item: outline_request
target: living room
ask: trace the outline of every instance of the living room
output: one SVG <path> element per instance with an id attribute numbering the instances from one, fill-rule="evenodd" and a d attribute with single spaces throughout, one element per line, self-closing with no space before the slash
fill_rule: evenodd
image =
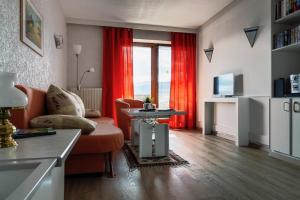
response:
<path id="1" fill-rule="evenodd" d="M 0 199 L 292 199 L 300 199 L 300 97 L 299 60 L 300 38 L 300 0 L 207 0 L 115 1 L 101 0 L 97 1 L 63 0 L 0 0 L 0 7 L 0 118 Z"/>

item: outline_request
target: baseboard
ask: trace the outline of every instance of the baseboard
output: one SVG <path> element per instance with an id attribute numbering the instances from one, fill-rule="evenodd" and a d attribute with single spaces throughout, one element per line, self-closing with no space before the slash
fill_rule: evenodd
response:
<path id="1" fill-rule="evenodd" d="M 278 152 L 271 151 L 269 154 L 271 157 L 285 161 L 295 165 L 300 166 L 300 159 L 294 157 L 288 156 L 290 155 L 285 155 Z"/>

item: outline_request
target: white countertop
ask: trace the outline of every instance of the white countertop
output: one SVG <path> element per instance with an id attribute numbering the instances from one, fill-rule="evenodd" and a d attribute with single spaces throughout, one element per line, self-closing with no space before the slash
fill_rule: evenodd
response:
<path id="1" fill-rule="evenodd" d="M 65 129 L 63 130 L 56 130 L 56 135 L 43 136 L 35 137 L 20 139 L 16 139 L 18 145 L 17 147 L 7 148 L 0 149 L 0 161 L 11 161 L 41 159 L 57 159 L 57 166 L 61 166 L 62 161 L 66 159 L 73 147 L 79 138 L 81 130 L 77 129 Z"/>
<path id="2" fill-rule="evenodd" d="M 139 111 L 142 109 L 140 108 L 132 108 L 130 109 L 122 109 L 122 113 L 123 112 L 129 116 L 131 117 L 138 118 L 169 118 L 170 116 L 177 115 L 185 115 L 186 113 L 187 112 L 181 111 L 172 110 L 166 111 L 159 111 L 159 110 L 143 112 L 144 111 Z"/>

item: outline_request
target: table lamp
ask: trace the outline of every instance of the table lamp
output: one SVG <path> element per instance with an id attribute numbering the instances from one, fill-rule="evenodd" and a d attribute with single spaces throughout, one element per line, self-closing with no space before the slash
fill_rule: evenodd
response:
<path id="1" fill-rule="evenodd" d="M 0 148 L 14 147 L 18 145 L 17 144 L 16 142 L 12 137 L 12 135 L 16 130 L 15 126 L 8 120 L 10 117 L 10 110 L 11 108 L 22 107 L 26 106 L 28 102 L 27 96 L 21 91 L 19 89 L 15 88 L 15 83 L 17 76 L 15 73 L 1 72 L 0 73 Z"/>
<path id="2" fill-rule="evenodd" d="M 94 73 L 95 71 L 95 69 L 93 68 L 89 68 L 91 69 L 86 70 L 83 74 L 80 80 L 79 84 L 77 88 L 79 91 L 81 88 L 81 86 L 83 79 L 84 78 L 86 73 Z"/>

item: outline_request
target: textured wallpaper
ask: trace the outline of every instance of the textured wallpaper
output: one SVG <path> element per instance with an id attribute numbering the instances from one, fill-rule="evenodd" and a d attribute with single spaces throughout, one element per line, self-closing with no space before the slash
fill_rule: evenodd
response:
<path id="1" fill-rule="evenodd" d="M 0 71 L 14 72 L 18 74 L 18 79 L 17 83 L 24 84 L 33 87 L 45 89 L 52 83 L 56 84 L 63 87 L 66 87 L 67 81 L 67 72 L 66 74 L 67 67 L 66 22 L 60 4 L 57 0 L 32 0 L 32 1 L 42 15 L 44 20 L 44 56 L 42 57 L 36 53 L 20 41 L 20 0 L 0 0 Z M 56 49 L 54 41 L 54 34 L 61 34 L 64 38 L 64 49 Z"/>

